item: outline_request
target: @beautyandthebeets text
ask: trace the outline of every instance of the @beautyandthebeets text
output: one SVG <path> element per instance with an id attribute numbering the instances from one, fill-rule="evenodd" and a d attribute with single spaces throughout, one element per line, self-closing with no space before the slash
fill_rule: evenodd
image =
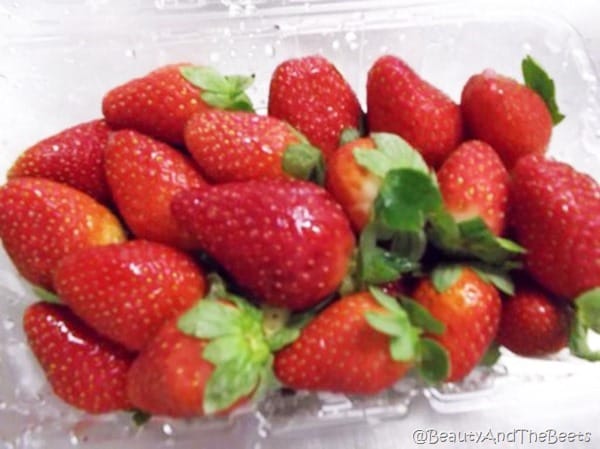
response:
<path id="1" fill-rule="evenodd" d="M 416 429 L 412 435 L 413 442 L 419 445 L 438 445 L 467 443 L 471 444 L 500 445 L 508 443 L 524 446 L 536 444 L 558 445 L 579 444 L 592 442 L 592 432 L 579 432 L 565 431 L 554 429 L 535 430 L 529 429 L 515 429 L 508 431 L 496 431 L 492 429 L 488 429 L 479 431 L 444 431 L 432 428 L 425 429 Z"/>

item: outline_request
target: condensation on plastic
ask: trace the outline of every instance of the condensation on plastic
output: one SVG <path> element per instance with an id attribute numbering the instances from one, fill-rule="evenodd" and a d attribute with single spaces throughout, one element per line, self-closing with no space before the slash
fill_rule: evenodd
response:
<path id="1" fill-rule="evenodd" d="M 269 77 L 276 64 L 287 58 L 319 52 L 332 60 L 351 83 L 364 104 L 366 72 L 374 60 L 384 53 L 398 54 L 426 78 L 457 100 L 467 77 L 488 67 L 520 79 L 520 58 L 532 53 L 555 78 L 559 103 L 567 118 L 555 129 L 549 153 L 600 179 L 600 108 L 597 79 L 579 34 L 560 18 L 533 9 L 529 12 L 491 9 L 474 13 L 459 3 L 443 10 L 434 3 L 404 7 L 385 1 L 342 2 L 260 1 L 156 0 L 151 8 L 142 2 L 60 0 L 45 4 L 18 2 L 0 8 L 0 99 L 0 173 L 5 173 L 19 153 L 31 143 L 68 126 L 100 116 L 101 95 L 110 88 L 167 62 L 188 61 L 214 65 L 224 72 L 255 73 L 257 81 L 250 93 L 259 109 L 265 111 Z M 125 413 L 92 418 L 63 404 L 51 392 L 24 341 L 21 321 L 23 310 L 34 298 L 16 274 L 4 251 L 0 250 L 0 448 L 62 448 L 88 441 L 148 448 L 181 445 L 193 447 L 262 447 L 272 436 L 301 436 L 306 432 L 338 425 L 378 422 L 407 416 L 412 399 L 423 394 L 438 413 L 452 413 L 490 407 L 503 403 L 519 403 L 519 391 L 545 384 L 539 395 L 567 395 L 576 397 L 599 393 L 593 382 L 600 374 L 597 367 L 562 354 L 548 360 L 528 360 L 506 354 L 494 369 L 478 369 L 462 383 L 427 389 L 409 377 L 384 394 L 369 398 L 299 392 L 292 394 L 274 394 L 255 409 L 241 411 L 229 419 L 181 421 L 157 418 L 138 430 Z"/>

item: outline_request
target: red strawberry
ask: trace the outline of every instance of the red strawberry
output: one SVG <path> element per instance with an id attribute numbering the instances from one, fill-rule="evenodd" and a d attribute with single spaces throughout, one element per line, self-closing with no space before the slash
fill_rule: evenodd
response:
<path id="1" fill-rule="evenodd" d="M 429 175 L 429 169 L 419 153 L 398 136 L 387 133 L 373 133 L 367 138 L 360 138 L 342 145 L 327 161 L 326 186 L 329 191 L 342 206 L 350 219 L 356 231 L 361 231 L 370 221 L 374 219 L 373 206 L 382 184 L 391 170 L 398 169 L 412 169 Z"/>
<path id="2" fill-rule="evenodd" d="M 118 220 L 110 211 L 87 195 L 68 186 L 50 180 L 24 177 L 12 179 L 0 189 L 0 237 L 8 254 L 22 276 L 34 284 L 52 290 L 52 273 L 60 259 L 69 254 L 83 248 L 120 242 L 125 240 L 124 232 Z"/>
<path id="3" fill-rule="evenodd" d="M 278 349 L 289 342 L 297 333 L 288 328 L 273 329 L 269 336 L 263 329 L 263 313 L 243 299 L 216 290 L 213 285 L 209 296 L 198 303 L 178 319 L 167 322 L 144 349 L 134 363 L 129 373 L 128 386 L 128 396 L 134 406 L 149 413 L 177 417 L 187 417 L 227 413 L 250 399 L 250 395 L 260 398 L 272 385 L 272 351 Z"/>
<path id="4" fill-rule="evenodd" d="M 100 333 L 132 350 L 141 350 L 165 321 L 177 315 L 203 297 L 205 288 L 204 274 L 188 256 L 170 247 L 156 243 L 139 240 L 118 244 L 86 249 L 65 257 L 59 264 L 55 273 L 54 282 L 58 295 L 80 317 Z"/>
<path id="5" fill-rule="evenodd" d="M 523 283 L 517 286 L 515 294 L 506 298 L 503 302 L 500 324 L 496 341 L 515 353 L 526 356 L 541 356 L 554 353 L 567 346 L 569 337 L 570 321 L 570 315 L 569 308 L 564 304 L 553 299 L 536 285 Z"/>
<path id="6" fill-rule="evenodd" d="M 354 238 L 349 224 L 340 207 L 325 190 L 313 184 L 301 181 L 265 180 L 225 184 L 180 193 L 174 199 L 172 207 L 175 216 L 198 240 L 203 248 L 225 268 L 237 283 L 259 299 L 269 304 L 299 310 L 311 307 L 335 291 L 346 274 L 354 246 Z"/>
<path id="7" fill-rule="evenodd" d="M 208 382 L 215 371 L 215 366 L 201 355 L 210 341 L 183 334 L 177 327 L 175 319 L 165 324 L 133 364 L 129 374 L 127 390 L 129 399 L 135 407 L 148 413 L 181 418 L 208 415 L 214 413 L 221 415 L 229 413 L 249 400 L 249 394 L 244 395 L 226 408 L 219 410 L 206 410 L 204 404 Z"/>
<path id="8" fill-rule="evenodd" d="M 28 307 L 25 312 L 23 324 L 29 345 L 43 369 L 56 395 L 69 404 L 90 413 L 104 413 L 131 408 L 126 395 L 126 384 L 127 374 L 134 357 L 123 348 L 105 339 L 86 326 L 65 306 L 46 303 L 38 303 Z"/>
<path id="9" fill-rule="evenodd" d="M 485 141 L 496 150 L 507 168 L 511 169 L 519 158 L 530 153 L 541 155 L 545 153 L 551 136 L 552 126 L 552 118 L 544 101 L 535 91 L 513 79 L 498 74 L 490 69 L 471 77 L 464 86 L 461 98 L 461 109 L 466 126 L 472 138 Z"/>
<path id="10" fill-rule="evenodd" d="M 369 137 L 355 140 L 344 145 L 331 155 L 327 162 L 326 183 L 326 188 L 340 204 L 348 216 L 355 230 L 360 231 L 364 228 L 371 218 L 373 210 L 373 204 L 383 180 L 357 162 L 354 155 L 354 149 L 375 149 L 375 142 Z"/>
<path id="11" fill-rule="evenodd" d="M 161 329 L 135 361 L 129 373 L 128 396 L 134 406 L 149 413 L 177 417 L 190 417 L 204 415 L 203 406 L 203 399 L 207 381 L 210 377 L 214 370 L 214 365 L 200 356 L 208 342 L 182 333 L 176 326 L 176 320 L 169 320 Z"/>
<path id="12" fill-rule="evenodd" d="M 422 304 L 432 315 L 446 326 L 445 332 L 438 336 L 430 336 L 441 344 L 448 351 L 450 360 L 450 373 L 446 380 L 454 382 L 461 380 L 470 373 L 484 355 L 496 334 L 500 318 L 501 308 L 501 300 L 495 287 L 482 280 L 475 272 L 467 268 L 460 268 L 453 278 L 447 278 L 439 282 L 436 277 L 423 279 L 417 286 L 413 294 L 414 299 Z"/>
<path id="13" fill-rule="evenodd" d="M 361 292 L 343 298 L 333 303 L 324 310 L 305 327 L 296 341 L 276 354 L 274 365 L 275 374 L 283 384 L 296 389 L 321 390 L 351 394 L 373 394 L 390 387 L 407 373 L 413 364 L 412 360 L 394 360 L 389 347 L 394 337 L 385 334 L 372 327 L 367 318 L 369 313 L 383 314 L 389 317 L 390 313 L 369 293 Z M 397 338 L 408 338 L 410 335 L 401 335 Z"/>
<path id="14" fill-rule="evenodd" d="M 192 237 L 180 227 L 172 216 L 170 206 L 173 196 L 180 191 L 191 188 L 202 187 L 206 184 L 189 159 L 171 147 L 135 131 L 123 130 L 112 134 L 106 152 L 106 175 L 112 191 L 115 203 L 128 226 L 137 237 L 167 244 L 184 249 L 194 248 L 197 244 Z"/>
<path id="15" fill-rule="evenodd" d="M 521 159 L 515 166 L 510 191 L 510 221 L 515 230 L 516 238 L 527 250 L 525 257 L 525 265 L 530 274 L 544 287 L 556 295 L 573 300 L 580 294 L 587 290 L 600 285 L 600 187 L 595 180 L 564 163 L 545 159 L 541 156 L 531 155 Z"/>
<path id="16" fill-rule="evenodd" d="M 430 165 L 438 167 L 452 150 L 462 141 L 463 134 L 460 108 L 445 94 L 418 76 L 404 61 L 388 54 L 378 59 L 371 68 L 368 74 L 367 87 L 368 123 L 370 132 L 388 132 L 400 135 L 419 151 Z"/>
<path id="17" fill-rule="evenodd" d="M 119 128 L 130 128 L 174 145 L 183 145 L 183 134 L 185 123 L 195 113 L 213 107 L 243 109 L 252 109 L 249 99 L 243 91 L 251 82 L 250 78 L 234 76 L 224 77 L 208 67 L 198 67 L 185 63 L 162 66 L 140 78 L 133 79 L 113 89 L 105 95 L 102 105 L 103 114 L 110 125 Z"/>
<path id="18" fill-rule="evenodd" d="M 458 221 L 468 220 L 480 216 L 494 234 L 499 235 L 503 233 L 508 200 L 509 176 L 500 159 L 492 147 L 480 141 L 468 141 L 463 143 L 446 159 L 437 174 L 440 188 L 447 211 Z"/>
<path id="19" fill-rule="evenodd" d="M 188 149 L 207 178 L 216 183 L 272 178 L 287 178 L 291 176 L 302 177 L 302 173 L 296 172 L 295 167 L 299 163 L 294 160 L 294 153 L 302 152 L 312 158 L 312 167 L 319 162 L 319 152 L 305 143 L 302 137 L 286 123 L 275 118 L 246 112 L 214 110 L 192 116 L 185 129 L 185 141 Z M 310 176 L 310 166 L 306 174 Z"/>
<path id="20" fill-rule="evenodd" d="M 286 121 L 303 133 L 311 143 L 321 149 L 327 158 L 338 148 L 342 131 L 348 128 L 359 128 L 362 112 L 357 97 L 350 86 L 333 64 L 321 56 L 310 56 L 283 62 L 275 69 L 270 84 L 268 114 Z"/>
<path id="21" fill-rule="evenodd" d="M 79 124 L 42 140 L 26 150 L 13 165 L 7 175 L 8 179 L 20 177 L 36 177 L 45 178 L 58 182 L 64 183 L 89 195 L 101 203 L 107 204 L 110 200 L 110 192 L 105 179 L 104 168 L 104 152 L 110 129 L 103 120 L 95 120 L 90 122 Z"/>

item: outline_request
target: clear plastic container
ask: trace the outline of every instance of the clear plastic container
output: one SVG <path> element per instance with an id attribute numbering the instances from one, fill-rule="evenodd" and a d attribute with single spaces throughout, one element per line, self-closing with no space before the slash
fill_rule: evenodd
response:
<path id="1" fill-rule="evenodd" d="M 188 61 L 213 65 L 225 72 L 256 73 L 256 82 L 250 93 L 259 109 L 265 111 L 270 73 L 284 59 L 318 52 L 332 60 L 352 84 L 364 105 L 366 73 L 373 61 L 385 52 L 401 56 L 424 77 L 458 100 L 463 83 L 472 74 L 489 67 L 520 79 L 520 59 L 530 53 L 554 76 L 560 106 L 568 118 L 555 129 L 549 153 L 600 179 L 600 108 L 597 79 L 579 34 L 561 18 L 538 10 L 476 9 L 460 2 L 441 8 L 437 2 L 406 6 L 390 1 L 255 1 L 157 0 L 153 3 L 63 0 L 45 3 L 13 4 L 0 8 L 0 149 L 0 173 L 5 173 L 20 152 L 34 141 L 74 124 L 100 116 L 101 97 L 110 88 L 167 62 Z M 527 360 L 506 354 L 494 369 L 479 369 L 461 384 L 425 389 L 412 378 L 405 379 L 393 389 L 377 397 L 357 398 L 326 394 L 273 395 L 253 410 L 244 410 L 229 419 L 182 421 L 154 419 L 142 429 L 136 429 L 126 414 L 92 417 L 75 411 L 54 397 L 26 346 L 20 323 L 24 308 L 34 300 L 32 294 L 16 274 L 4 252 L 0 250 L 0 441 L 3 448 L 63 448 L 84 442 L 99 447 L 157 448 L 162 447 L 298 447 L 310 437 L 318 438 L 341 425 L 357 447 L 376 447 L 372 423 L 423 421 L 419 413 L 434 417 L 519 403 L 526 391 L 557 405 L 572 398 L 599 397 L 599 367 L 562 354 L 549 360 Z M 382 427 L 388 445 L 394 432 Z M 423 411 L 424 400 L 433 415 Z"/>

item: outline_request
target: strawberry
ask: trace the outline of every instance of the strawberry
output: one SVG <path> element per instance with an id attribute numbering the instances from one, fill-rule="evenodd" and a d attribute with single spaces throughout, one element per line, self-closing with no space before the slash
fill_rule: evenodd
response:
<path id="1" fill-rule="evenodd" d="M 130 128 L 164 141 L 173 145 L 183 145 L 183 134 L 185 123 L 195 113 L 213 107 L 251 110 L 252 106 L 244 91 L 251 83 L 252 78 L 236 76 L 221 76 L 211 68 L 194 66 L 188 63 L 165 65 L 140 78 L 133 79 L 109 91 L 103 98 L 102 111 L 108 123 L 116 128 Z"/>
<path id="2" fill-rule="evenodd" d="M 431 338 L 435 339 L 448 351 L 450 360 L 450 372 L 446 380 L 452 382 L 461 380 L 468 375 L 481 359 L 492 342 L 497 332 L 501 310 L 501 301 L 498 292 L 494 286 L 486 282 L 470 268 L 456 267 L 447 270 L 443 269 L 434 270 L 432 276 L 421 280 L 413 293 L 413 298 L 426 308 L 434 317 L 445 325 L 446 329 L 441 335 L 432 335 Z"/>
<path id="3" fill-rule="evenodd" d="M 205 283 L 202 271 L 188 256 L 170 247 L 157 243 L 139 240 L 112 245 L 85 249 L 63 258 L 55 271 L 54 282 L 58 295 L 82 319 L 100 333 L 132 350 L 141 350 L 164 322 L 191 306 L 204 295 Z"/>
<path id="4" fill-rule="evenodd" d="M 188 149 L 207 178 L 216 183 L 272 178 L 309 177 L 311 171 L 320 161 L 320 152 L 306 143 L 305 139 L 286 123 L 275 118 L 241 111 L 212 110 L 194 115 L 187 124 L 185 130 L 185 141 Z M 295 168 L 303 168 L 305 159 L 309 164 L 304 172 L 298 172 Z"/>
<path id="5" fill-rule="evenodd" d="M 419 340 L 420 330 L 412 325 L 407 313 L 395 299 L 376 289 L 369 292 L 361 292 L 346 296 L 328 306 L 301 331 L 299 338 L 276 354 L 274 364 L 275 373 L 280 383 L 296 389 L 321 390 L 349 394 L 374 394 L 390 387 L 405 375 L 432 344 L 431 340 Z M 432 372 L 438 379 L 428 378 L 433 381 L 442 379 L 448 373 L 444 353 L 435 352 L 438 359 L 433 361 L 442 371 Z M 440 326 L 422 309 L 419 317 L 425 318 L 433 328 Z M 424 365 L 418 368 L 425 375 Z"/>
<path id="6" fill-rule="evenodd" d="M 504 228 L 508 197 L 509 176 L 502 162 L 492 147 L 481 141 L 468 141 L 463 143 L 449 155 L 437 173 L 440 188 L 446 209 L 454 218 L 458 222 L 471 219 L 479 215 L 495 235 L 502 235 Z"/>
<path id="7" fill-rule="evenodd" d="M 26 150 L 17 160 L 10 169 L 7 175 L 8 179 L 23 177 L 38 177 L 64 183 L 89 195 L 101 203 L 106 204 L 110 202 L 110 191 L 106 182 L 104 171 L 104 152 L 110 130 L 104 120 L 95 120 L 74 126 L 38 142 Z"/>
<path id="8" fill-rule="evenodd" d="M 285 61 L 276 68 L 271 79 L 269 92 L 268 111 L 269 115 L 286 121 L 303 133 L 311 143 L 321 149 L 326 158 L 338 148 L 342 131 L 348 128 L 359 128 L 362 112 L 357 98 L 351 87 L 333 64 L 321 56 L 315 55 Z"/>
<path id="9" fill-rule="evenodd" d="M 361 231 L 374 217 L 374 203 L 389 171 L 396 169 L 413 169 L 429 173 L 428 167 L 416 150 L 412 148 L 398 136 L 386 133 L 373 133 L 368 137 L 355 139 L 341 146 L 327 161 L 326 188 L 342 206 L 350 219 L 356 231 Z"/>
<path id="10" fill-rule="evenodd" d="M 183 231 L 172 216 L 170 208 L 171 200 L 176 193 L 186 189 L 205 186 L 206 183 L 188 158 L 168 145 L 131 130 L 116 131 L 111 137 L 106 152 L 106 175 L 116 204 L 123 218 L 135 236 L 139 238 L 160 242 L 184 249 L 194 248 L 197 244 L 189 234 Z"/>
<path id="11" fill-rule="evenodd" d="M 329 306 L 305 327 L 297 340 L 276 355 L 274 366 L 276 376 L 285 385 L 296 389 L 319 390 L 351 394 L 374 394 L 390 387 L 405 375 L 413 364 L 413 360 L 394 360 L 390 350 L 391 337 L 373 328 L 366 319 L 366 313 L 381 313 L 386 311 L 368 292 L 361 292 L 343 298 Z"/>
<path id="12" fill-rule="evenodd" d="M 514 295 L 508 297 L 503 300 L 501 318 L 496 341 L 516 354 L 527 356 L 541 356 L 555 353 L 568 345 L 570 322 L 570 311 L 566 304 L 553 299 L 540 288 L 533 284 L 523 282 L 518 284 Z"/>
<path id="13" fill-rule="evenodd" d="M 188 417 L 227 413 L 250 400 L 252 396 L 258 400 L 272 385 L 272 352 L 281 348 L 298 336 L 298 330 L 292 327 L 274 328 L 267 334 L 263 314 L 242 298 L 228 294 L 213 284 L 209 295 L 181 316 L 166 323 L 152 339 L 133 364 L 129 373 L 127 392 L 132 404 L 139 409 L 152 414 L 176 417 Z"/>
<path id="14" fill-rule="evenodd" d="M 506 166 L 510 171 L 520 157 L 530 154 L 544 155 L 551 137 L 553 124 L 558 124 L 564 117 L 559 111 L 554 99 L 554 83 L 543 70 L 531 57 L 526 57 L 522 64 L 523 74 L 527 85 L 522 84 L 511 78 L 497 74 L 492 68 L 470 77 L 463 89 L 461 96 L 461 109 L 465 125 L 472 138 L 485 141 L 495 149 Z"/>
<path id="15" fill-rule="evenodd" d="M 325 190 L 311 183 L 293 180 L 256 180 L 247 182 L 229 183 L 180 193 L 173 200 L 172 208 L 175 218 L 197 238 L 204 250 L 223 266 L 238 284 L 254 296 L 268 304 L 299 310 L 313 306 L 335 291 L 346 274 L 354 246 L 354 238 L 349 224 L 340 207 Z"/>
<path id="16" fill-rule="evenodd" d="M 367 84 L 368 127 L 371 132 L 388 132 L 400 135 L 420 152 L 429 165 L 439 167 L 450 152 L 461 142 L 463 137 L 462 120 L 459 106 L 442 92 L 421 78 L 402 60 L 394 56 L 387 55 L 379 58 L 369 70 Z"/>
<path id="17" fill-rule="evenodd" d="M 538 155 L 530 155 L 519 160 L 512 173 L 513 177 L 510 189 L 510 222 L 514 228 L 516 238 L 527 250 L 525 257 L 525 266 L 532 277 L 553 294 L 570 300 L 589 289 L 600 286 L 600 187 L 594 179 L 577 171 L 566 163 L 545 159 Z"/>
<path id="18" fill-rule="evenodd" d="M 72 406 L 95 414 L 128 409 L 130 405 L 126 395 L 126 386 L 127 374 L 134 356 L 123 348 L 107 340 L 89 328 L 82 322 L 66 307 L 58 304 L 36 303 L 27 308 L 24 315 L 23 323 L 29 346 L 39 362 L 56 395 Z"/>
<path id="19" fill-rule="evenodd" d="M 198 339 L 183 333 L 177 328 L 175 318 L 163 326 L 136 360 L 130 370 L 127 389 L 129 398 L 136 408 L 155 415 L 165 415 L 175 417 L 188 417 L 204 415 L 203 406 L 204 391 L 208 380 L 214 371 L 214 365 L 200 356 L 207 345 L 207 341 Z"/>
<path id="20" fill-rule="evenodd" d="M 12 179 L 0 189 L 0 236 L 7 252 L 20 274 L 32 283 L 49 290 L 53 290 L 52 273 L 60 259 L 69 254 L 83 248 L 120 242 L 125 240 L 124 232 L 117 218 L 106 208 L 87 195 L 66 185 L 45 179 L 23 177 Z"/>
<path id="21" fill-rule="evenodd" d="M 342 145 L 338 150 L 331 155 L 327 162 L 326 183 L 326 188 L 342 206 L 356 231 L 361 231 L 370 220 L 373 212 L 373 204 L 378 193 L 382 180 L 368 169 L 360 165 L 356 160 L 354 154 L 355 149 L 367 150 L 375 148 L 375 142 L 370 138 L 361 138 Z"/>

